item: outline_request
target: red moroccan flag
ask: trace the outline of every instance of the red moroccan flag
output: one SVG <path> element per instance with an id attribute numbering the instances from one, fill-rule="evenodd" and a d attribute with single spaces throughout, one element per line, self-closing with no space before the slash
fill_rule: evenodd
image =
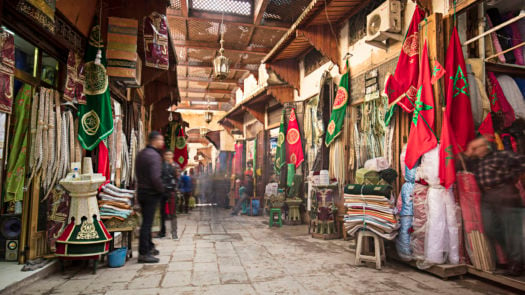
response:
<path id="1" fill-rule="evenodd" d="M 181 169 L 184 169 L 187 164 L 188 160 L 188 154 L 186 140 L 184 133 L 184 129 L 182 125 L 179 125 L 178 127 L 179 131 L 175 133 L 177 134 L 175 141 L 174 154 L 174 161 L 179 165 Z"/>
<path id="2" fill-rule="evenodd" d="M 430 71 L 428 60 L 428 54 L 426 40 L 422 51 L 421 68 L 419 74 L 417 93 L 411 126 L 411 127 L 408 139 L 405 163 L 409 169 L 412 169 L 422 155 L 429 151 L 437 145 L 437 139 L 433 133 L 435 128 L 434 98 L 431 84 Z"/>
<path id="3" fill-rule="evenodd" d="M 434 85 L 440 78 L 444 76 L 446 72 L 445 70 L 440 63 L 436 60 L 435 63 L 435 65 L 432 72 L 431 84 Z"/>
<path id="4" fill-rule="evenodd" d="M 295 109 L 292 108 L 291 113 L 289 119 L 287 132 L 286 137 L 286 142 L 287 164 L 294 164 L 297 169 L 304 160 L 303 150 L 302 147 L 302 143 L 295 112 Z"/>
<path id="5" fill-rule="evenodd" d="M 474 137 L 474 124 L 470 102 L 466 67 L 456 27 L 454 28 L 452 34 L 446 54 L 446 63 L 445 67 L 446 73 L 445 91 L 446 95 L 446 106 L 441 133 L 440 158 L 439 170 L 440 182 L 444 187 L 449 188 L 456 180 L 455 155 L 465 150 L 467 145 Z"/>
<path id="6" fill-rule="evenodd" d="M 456 180 L 455 155 L 459 153 L 458 146 L 455 141 L 454 132 L 450 129 L 451 125 L 447 116 L 443 116 L 442 120 L 441 141 L 439 151 L 439 158 L 440 162 L 439 167 L 439 171 L 440 181 L 441 185 L 448 189 Z"/>
<path id="7" fill-rule="evenodd" d="M 407 95 L 412 101 L 415 101 L 417 93 L 416 87 L 418 82 L 419 70 L 419 24 L 424 17 L 424 10 L 417 6 L 416 7 L 412 19 L 403 43 L 402 48 L 395 71 L 393 76 L 389 76 L 385 84 L 385 92 L 388 97 L 389 107 L 397 103 L 397 104 L 407 112 L 412 112 L 414 109 L 413 103 L 408 100 Z"/>
<path id="8" fill-rule="evenodd" d="M 495 133 L 493 125 L 492 117 L 491 113 L 489 113 L 479 127 L 478 130 L 479 133 L 487 138 L 487 140 L 494 142 L 494 134 Z"/>
<path id="9" fill-rule="evenodd" d="M 469 91 L 466 68 L 461 45 L 456 27 L 454 28 L 446 55 L 446 76 L 445 91 L 446 107 L 445 116 L 447 116 L 451 125 L 450 127 L 453 131 L 456 141 L 461 150 L 465 150 L 467 145 L 475 137 L 474 124 L 469 95 Z"/>

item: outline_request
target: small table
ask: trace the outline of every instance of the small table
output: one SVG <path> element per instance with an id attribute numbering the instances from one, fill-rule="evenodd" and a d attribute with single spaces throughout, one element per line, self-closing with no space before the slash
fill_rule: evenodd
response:
<path id="1" fill-rule="evenodd" d="M 121 241 L 121 246 L 127 244 L 127 248 L 126 261 L 133 257 L 132 248 L 133 232 L 138 224 L 138 216 L 139 215 L 135 214 L 122 221 L 115 218 L 104 220 L 103 221 L 108 232 L 112 235 L 113 239 L 110 243 L 110 252 L 115 249 L 114 241 L 115 241 L 114 237 L 116 232 L 121 232 L 123 236 L 122 243 Z M 104 257 L 102 257 L 102 261 L 104 261 Z"/>

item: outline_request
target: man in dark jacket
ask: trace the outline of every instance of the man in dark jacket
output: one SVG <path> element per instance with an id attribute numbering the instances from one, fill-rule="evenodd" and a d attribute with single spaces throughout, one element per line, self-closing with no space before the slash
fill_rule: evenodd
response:
<path id="1" fill-rule="evenodd" d="M 158 254 L 158 250 L 156 250 L 152 241 L 151 230 L 155 211 L 165 190 L 161 175 L 162 169 L 162 157 L 160 151 L 164 146 L 164 137 L 158 132 L 154 131 L 149 134 L 148 142 L 148 146 L 140 152 L 136 157 L 136 170 L 138 201 L 140 205 L 142 213 L 142 224 L 140 229 L 139 246 L 139 256 L 138 261 L 142 263 L 155 263 L 159 262 L 159 258 L 153 256 Z"/>

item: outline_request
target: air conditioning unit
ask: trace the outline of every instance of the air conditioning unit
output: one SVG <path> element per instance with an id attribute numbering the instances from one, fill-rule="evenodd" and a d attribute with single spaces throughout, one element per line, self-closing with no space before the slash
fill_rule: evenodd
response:
<path id="1" fill-rule="evenodd" d="M 401 33 L 402 29 L 401 14 L 401 3 L 397 0 L 387 0 L 371 13 L 367 15 L 367 26 L 366 28 L 367 36 L 365 41 L 370 44 L 386 48 L 386 44 L 382 42 L 391 39 L 401 41 L 402 37 Z M 384 44 L 382 46 L 378 43 Z"/>

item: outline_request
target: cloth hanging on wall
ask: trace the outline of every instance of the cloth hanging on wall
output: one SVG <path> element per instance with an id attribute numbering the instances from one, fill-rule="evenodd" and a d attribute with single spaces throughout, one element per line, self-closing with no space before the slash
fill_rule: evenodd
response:
<path id="1" fill-rule="evenodd" d="M 342 130 L 346 112 L 347 105 L 349 97 L 349 66 L 347 60 L 346 65 L 346 72 L 341 78 L 335 99 L 333 105 L 331 114 L 326 134 L 325 143 L 327 147 L 339 136 Z"/>
<path id="2" fill-rule="evenodd" d="M 288 122 L 288 127 L 286 135 L 286 143 L 287 164 L 294 164 L 297 169 L 304 160 L 304 156 L 303 151 L 301 137 L 294 107 L 293 109 L 292 107 Z"/>
<path id="3" fill-rule="evenodd" d="M 419 24 L 423 19 L 425 14 L 423 9 L 416 5 L 409 28 L 404 40 L 397 65 L 393 76 L 389 76 L 385 84 L 385 92 L 388 97 L 389 106 L 391 105 L 401 97 L 402 97 L 397 103 L 401 108 L 407 112 L 412 112 L 414 109 L 414 102 L 416 99 L 419 70 Z M 412 104 L 409 100 L 408 99 L 412 100 Z"/>
<path id="4" fill-rule="evenodd" d="M 184 132 L 184 128 L 182 125 L 178 125 L 176 129 L 176 134 L 177 134 L 175 142 L 174 151 L 174 161 L 179 165 L 181 169 L 184 169 L 187 164 L 188 160 L 188 153 L 186 140 Z"/>
<path id="5" fill-rule="evenodd" d="M 15 59 L 15 55 L 14 36 L 6 31 L 2 31 L 0 34 L 0 82 L 3 86 L 0 92 L 0 112 L 11 113 L 12 109 L 13 97 L 13 87 L 14 77 Z"/>
<path id="6" fill-rule="evenodd" d="M 101 174 L 105 177 L 108 182 L 110 178 L 110 170 L 109 155 L 109 151 L 104 141 L 101 141 L 98 146 L 98 154 L 97 169 L 97 173 Z"/>
<path id="7" fill-rule="evenodd" d="M 407 144 L 407 150 L 405 159 L 405 163 L 409 169 L 413 168 L 421 156 L 436 146 L 437 142 L 437 137 L 432 133 L 435 129 L 434 118 L 435 118 L 433 89 L 430 83 L 430 71 L 428 61 L 428 54 L 426 41 L 425 41 L 421 60 L 422 66 L 419 75 L 417 95 L 410 131 Z"/>
<path id="8" fill-rule="evenodd" d="M 119 80 L 135 81 L 137 76 L 137 45 L 138 21 L 134 19 L 113 17 L 108 17 L 107 54 L 107 69 L 108 75 Z"/>
<path id="9" fill-rule="evenodd" d="M 53 33 L 55 30 L 55 18 L 54 20 L 56 5 L 56 0 L 19 0 L 17 7 L 18 10 L 27 15 L 39 23 L 45 28 Z"/>
<path id="10" fill-rule="evenodd" d="M 24 84 L 18 92 L 15 102 L 14 116 L 12 118 L 13 133 L 11 137 L 11 141 L 9 147 L 9 153 L 7 167 L 7 172 L 5 184 L 6 186 L 4 202 L 23 201 L 23 189 L 25 181 L 26 169 L 27 144 L 28 136 L 30 110 L 32 93 L 32 87 L 28 84 Z"/>
<path id="11" fill-rule="evenodd" d="M 512 36 L 512 32 L 509 26 L 505 26 L 496 31 L 496 35 L 498 39 L 502 49 L 504 50 L 508 49 L 512 47 L 512 41 L 511 43 Z M 497 26 L 504 22 L 499 12 L 498 8 L 491 8 L 486 11 L 487 17 L 491 22 L 493 26 Z M 506 63 L 515 63 L 516 59 L 512 51 L 510 51 L 504 54 Z"/>
<path id="12" fill-rule="evenodd" d="M 277 144 L 275 160 L 274 165 L 275 174 L 280 175 L 281 168 L 286 164 L 286 158 L 285 160 L 286 150 L 286 146 L 284 145 L 285 141 L 285 127 L 285 110 L 283 107 L 281 118 L 278 137 Z"/>
<path id="13" fill-rule="evenodd" d="M 58 187 L 53 190 L 50 198 L 48 198 L 47 205 L 47 232 L 48 246 L 51 251 L 54 252 L 56 251 L 56 246 L 55 241 L 59 238 L 61 233 L 64 226 L 67 222 L 69 214 L 70 201 L 70 197 L 67 192 L 59 187 Z"/>
<path id="14" fill-rule="evenodd" d="M 83 90 L 84 84 L 83 86 L 84 81 L 83 66 L 82 58 L 77 54 L 70 50 L 68 57 L 67 64 L 67 73 L 66 84 L 64 90 L 64 98 L 68 101 L 78 102 L 80 104 L 86 104 L 86 98 Z"/>
<path id="15" fill-rule="evenodd" d="M 166 70 L 169 68 L 169 55 L 168 32 L 168 24 L 165 16 L 156 12 L 154 12 L 145 17 L 143 23 L 144 40 L 145 66 Z"/>
<path id="16" fill-rule="evenodd" d="M 85 75 L 86 79 L 85 84 L 84 91 L 86 95 L 86 105 L 80 105 L 78 114 L 80 119 L 79 124 L 78 138 L 83 148 L 87 150 L 93 150 L 99 143 L 110 135 L 113 131 L 113 120 L 111 106 L 111 101 L 108 80 L 105 65 L 106 65 L 105 52 L 101 35 L 100 27 L 97 25 L 92 28 L 90 35 L 85 57 Z M 96 57 L 100 52 L 101 58 Z"/>
<path id="17" fill-rule="evenodd" d="M 492 112 L 497 113 L 502 113 L 503 117 L 503 128 L 510 127 L 515 120 L 515 114 L 513 109 L 506 98 L 497 78 L 493 72 L 487 72 L 487 85 L 490 93 L 489 97 L 491 102 L 491 108 Z"/>
<path id="18" fill-rule="evenodd" d="M 520 90 L 514 79 L 507 75 L 498 75 L 497 79 L 503 91 L 504 95 L 508 102 L 511 106 L 514 112 L 516 118 L 525 119 L 525 102 Z"/>

